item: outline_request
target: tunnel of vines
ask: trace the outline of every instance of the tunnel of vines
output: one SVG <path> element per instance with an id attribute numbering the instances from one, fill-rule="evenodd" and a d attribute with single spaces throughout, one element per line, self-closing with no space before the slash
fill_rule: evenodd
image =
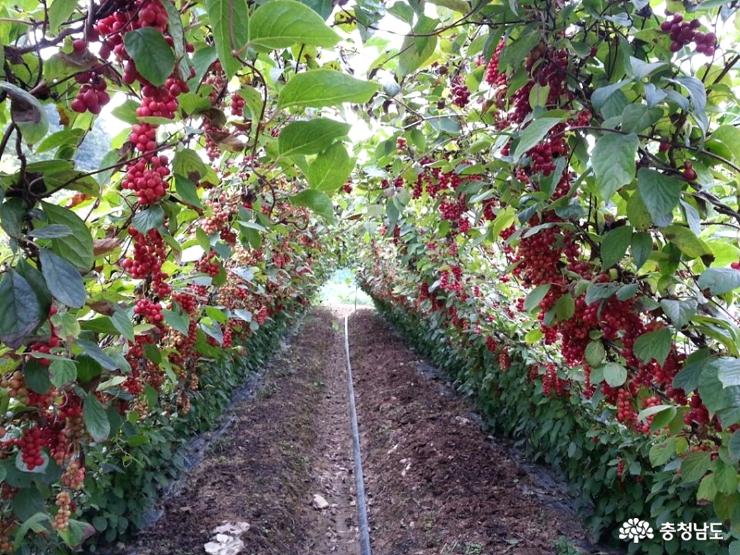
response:
<path id="1" fill-rule="evenodd" d="M 738 106 L 738 0 L 338 0 L 9 0 L 0 2 L 0 518 L 0 554 L 99 552 L 135 533 L 162 486 L 179 473 L 178 447 L 219 418 L 233 389 L 270 354 L 283 331 L 311 305 L 327 276 L 338 267 L 351 267 L 378 310 L 435 364 L 449 371 L 497 434 L 515 438 L 529 457 L 562 471 L 590 507 L 583 517 L 593 538 L 618 543 L 617 524 L 627 519 L 719 523 L 720 541 L 670 541 L 629 547 L 647 553 L 740 553 L 740 289 L 740 110 Z"/>

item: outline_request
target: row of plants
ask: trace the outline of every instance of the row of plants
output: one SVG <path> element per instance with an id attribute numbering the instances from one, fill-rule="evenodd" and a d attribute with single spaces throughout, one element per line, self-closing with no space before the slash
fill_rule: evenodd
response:
<path id="1" fill-rule="evenodd" d="M 687 7 L 671 2 L 572 2 L 529 1 L 504 4 L 474 3 L 443 22 L 424 12 L 393 7 L 393 15 L 413 27 L 400 47 L 378 58 L 375 69 L 393 71 L 396 81 L 374 105 L 372 115 L 388 127 L 363 146 L 366 162 L 354 182 L 353 210 L 358 263 L 368 292 L 443 363 L 454 367 L 462 385 L 477 397 L 499 430 L 527 440 L 532 452 L 565 470 L 595 507 L 589 522 L 596 537 L 616 536 L 620 521 L 640 515 L 659 527 L 665 523 L 721 522 L 725 540 L 656 540 L 631 547 L 653 553 L 738 552 L 740 501 L 738 474 L 740 455 L 740 341 L 737 306 L 740 277 L 738 174 L 736 2 L 708 2 Z"/>
<path id="2" fill-rule="evenodd" d="M 334 219 L 331 195 L 342 187 L 355 164 L 344 145 L 350 126 L 342 121 L 341 104 L 366 101 L 377 90 L 374 84 L 353 77 L 336 64 L 335 46 L 342 38 L 325 23 L 326 7 L 285 0 L 254 3 L 243 0 L 98 0 L 22 0 L 0 6 L 0 126 L 0 169 L 0 553 L 66 553 L 79 550 L 96 551 L 138 529 L 161 488 L 178 472 L 184 462 L 181 447 L 188 437 L 212 425 L 249 369 L 259 365 L 284 326 L 303 311 L 334 261 L 335 239 L 329 227 Z M 94 163 L 80 153 L 93 140 L 107 149 Z"/>

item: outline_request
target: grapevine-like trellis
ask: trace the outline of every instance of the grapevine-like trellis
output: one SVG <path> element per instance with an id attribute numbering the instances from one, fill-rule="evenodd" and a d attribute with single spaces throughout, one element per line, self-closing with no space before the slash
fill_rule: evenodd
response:
<path id="1" fill-rule="evenodd" d="M 619 1 L 375 2 L 204 0 L 23 0 L 0 8 L 2 36 L 0 222 L 0 335 L 2 360 L 0 454 L 0 552 L 48 552 L 117 538 L 138 525 L 137 514 L 171 473 L 164 463 L 183 436 L 207 425 L 221 405 L 200 382 L 237 381 L 235 357 L 255 362 L 287 317 L 301 310 L 344 246 L 359 260 L 365 285 L 391 317 L 412 328 L 434 356 L 462 362 L 460 382 L 510 421 L 492 419 L 506 433 L 529 435 L 532 449 L 576 477 L 587 467 L 593 474 L 581 489 L 598 504 L 591 523 L 602 536 L 621 517 L 717 518 L 732 537 L 720 549 L 737 549 L 740 385 L 737 290 L 740 286 L 738 188 L 740 133 L 737 128 L 735 0 L 690 5 Z M 111 128 L 110 148 L 95 169 L 81 170 L 78 153 L 98 118 Z M 349 123 L 364 118 L 373 135 L 348 150 Z M 376 57 L 363 77 L 352 73 L 360 43 Z"/>

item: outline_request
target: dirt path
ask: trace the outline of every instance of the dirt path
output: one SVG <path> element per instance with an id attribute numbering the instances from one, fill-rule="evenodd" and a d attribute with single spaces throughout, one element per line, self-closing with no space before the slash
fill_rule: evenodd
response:
<path id="1" fill-rule="evenodd" d="M 366 487 L 369 500 L 369 514 L 374 555 L 549 555 L 564 553 L 567 543 L 583 546 L 586 553 L 598 553 L 587 544 L 580 520 L 568 506 L 566 493 L 552 481 L 546 485 L 540 476 L 543 471 L 517 461 L 506 447 L 499 445 L 483 431 L 470 405 L 453 391 L 443 379 L 434 375 L 377 314 L 364 309 L 352 316 L 349 325 L 353 373 L 360 425 Z"/>
<path id="2" fill-rule="evenodd" d="M 582 545 L 585 534 L 562 489 L 542 482 L 537 474 L 485 434 L 470 406 L 430 371 L 374 311 L 363 310 L 350 317 L 350 342 L 374 555 L 547 555 L 575 553 L 555 548 L 561 536 Z M 343 310 L 319 308 L 309 315 L 281 352 L 269 364 L 256 397 L 237 402 L 229 416 L 231 424 L 186 479 L 182 493 L 166 502 L 164 516 L 125 552 L 129 555 L 192 555 L 206 553 L 203 546 L 216 538 L 213 530 L 220 525 L 248 523 L 248 530 L 227 531 L 225 537 L 237 542 L 234 550 L 215 551 L 221 555 L 359 555 L 343 335 Z M 313 506 L 315 493 L 328 502 L 322 510 Z"/>
<path id="3" fill-rule="evenodd" d="M 319 309 L 308 316 L 288 347 L 272 360 L 256 398 L 246 400 L 233 407 L 233 422 L 221 438 L 212 444 L 204 460 L 188 477 L 182 493 L 165 504 L 165 514 L 154 527 L 142 533 L 139 541 L 128 551 L 129 555 L 177 555 L 204 554 L 204 545 L 214 539 L 213 529 L 226 523 L 249 523 L 247 532 L 229 534 L 245 544 L 239 553 L 259 555 L 291 555 L 358 554 L 351 449 L 347 411 L 343 334 L 337 312 Z M 315 494 L 320 494 L 329 506 L 320 510 L 311 505 Z"/>

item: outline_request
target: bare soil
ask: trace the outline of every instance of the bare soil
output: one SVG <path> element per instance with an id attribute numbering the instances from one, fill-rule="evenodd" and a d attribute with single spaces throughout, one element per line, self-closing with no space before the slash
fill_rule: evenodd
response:
<path id="1" fill-rule="evenodd" d="M 374 311 L 365 310 L 354 313 L 349 322 L 350 346 L 361 437 L 374 555 L 554 555 L 558 541 L 580 546 L 585 553 L 598 553 L 586 542 L 586 533 L 566 497 L 565 491 L 551 480 L 543 481 L 530 465 L 522 464 L 507 445 L 500 444 L 486 434 L 470 403 L 454 392 L 441 376 L 435 374 Z"/>
<path id="2" fill-rule="evenodd" d="M 191 472 L 180 495 L 166 501 L 164 516 L 151 528 L 141 533 L 138 542 L 127 551 L 131 555 L 192 555 L 205 553 L 203 546 L 213 538 L 212 530 L 223 523 L 247 522 L 251 527 L 239 537 L 245 545 L 241 553 L 253 555 L 331 554 L 354 555 L 359 553 L 357 535 L 343 342 L 343 332 L 335 315 L 325 309 L 316 309 L 306 320 L 287 348 L 272 359 L 256 398 L 234 405 L 231 426 L 210 448 L 203 461 Z M 330 506 L 320 511 L 311 505 L 314 494 L 322 495 Z"/>
<path id="3" fill-rule="evenodd" d="M 559 551 L 555 543 L 564 539 L 583 548 L 582 553 L 599 553 L 586 543 L 586 535 L 561 483 L 546 480 L 506 445 L 488 436 L 467 400 L 462 399 L 439 374 L 421 360 L 373 310 L 361 310 L 350 317 L 350 343 L 374 555 L 550 555 L 573 552 Z M 268 366 L 255 397 L 236 402 L 226 420 L 230 425 L 186 478 L 179 494 L 164 501 L 163 517 L 126 550 L 127 555 L 192 555 L 205 553 L 203 546 L 214 538 L 213 529 L 225 523 L 247 522 L 250 528 L 239 535 L 243 555 L 359 555 L 342 320 L 349 308 L 315 309 Z M 329 506 L 320 510 L 311 505 L 315 494 L 323 496 Z"/>

